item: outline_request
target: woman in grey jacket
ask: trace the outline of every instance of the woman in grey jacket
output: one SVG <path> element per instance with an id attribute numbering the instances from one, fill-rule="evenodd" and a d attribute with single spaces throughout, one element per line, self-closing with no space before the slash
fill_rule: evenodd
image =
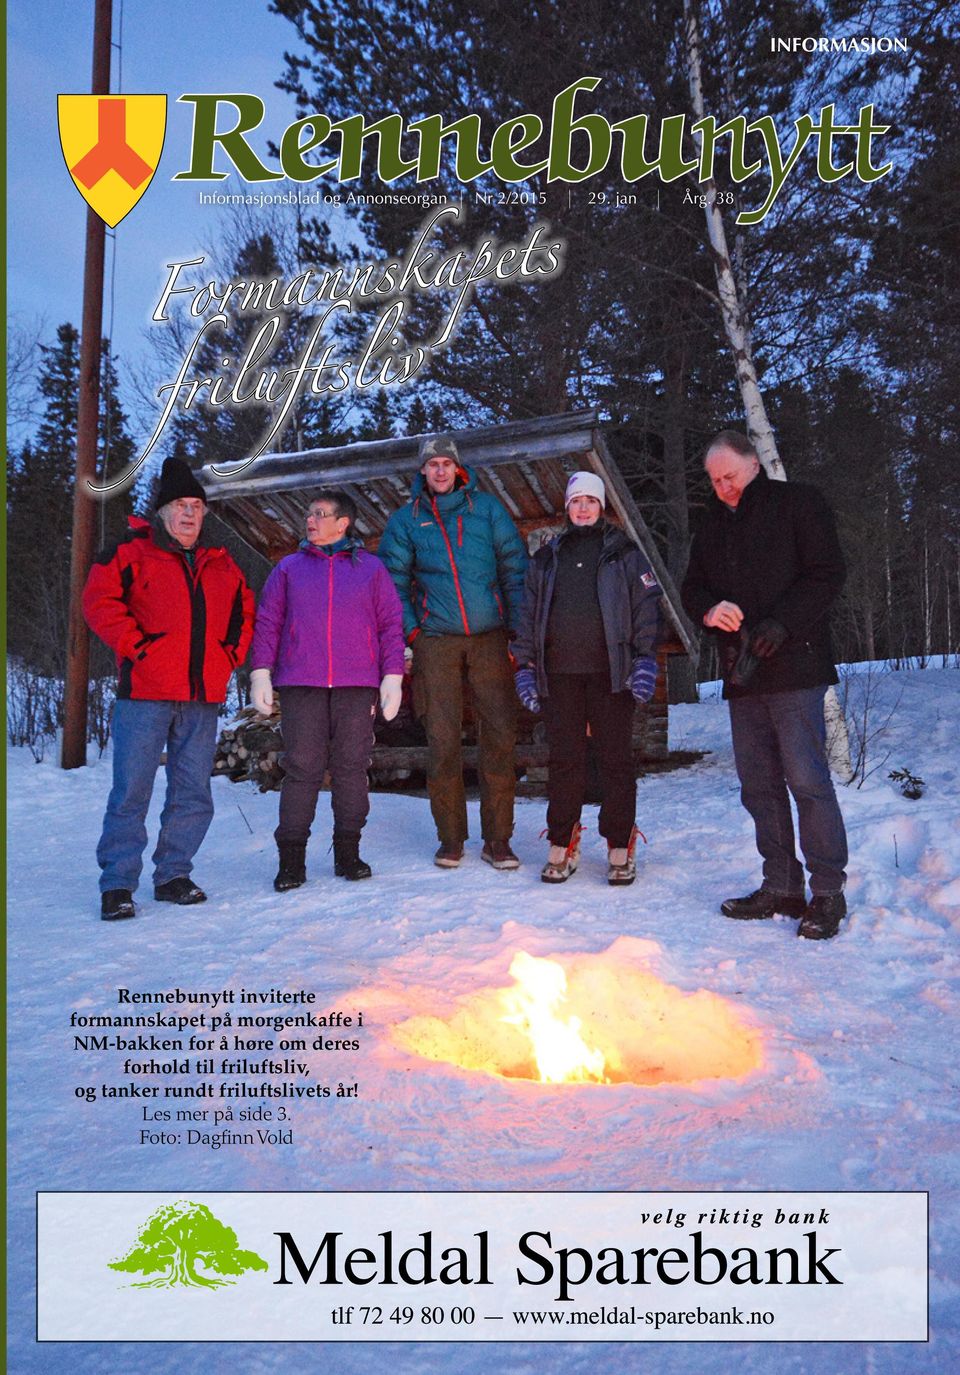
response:
<path id="1" fill-rule="evenodd" d="M 562 883 L 576 870 L 579 858 L 580 817 L 585 794 L 588 729 L 596 744 L 603 794 L 598 827 L 608 846 L 608 883 L 622 885 L 634 882 L 636 781 L 632 761 L 632 730 L 635 702 L 649 702 L 655 689 L 660 587 L 643 553 L 621 530 L 604 519 L 605 487 L 594 472 L 572 474 L 565 493 L 566 528 L 536 553 L 528 568 L 519 631 L 513 650 L 518 666 L 515 676 L 518 697 L 530 711 L 543 710 L 550 753 L 547 822 L 550 853 L 541 874 L 544 882 Z"/>

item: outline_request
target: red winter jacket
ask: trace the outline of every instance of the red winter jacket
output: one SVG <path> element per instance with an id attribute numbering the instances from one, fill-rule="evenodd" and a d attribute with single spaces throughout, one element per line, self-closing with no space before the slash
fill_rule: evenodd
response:
<path id="1" fill-rule="evenodd" d="M 105 550 L 92 566 L 83 593 L 83 611 L 89 627 L 117 654 L 118 697 L 145 700 L 223 702 L 231 673 L 246 657 L 253 628 L 253 596 L 237 564 L 223 547 L 195 546 L 193 570 L 180 550 L 145 520 L 129 517 L 130 534 L 118 544 Z"/>

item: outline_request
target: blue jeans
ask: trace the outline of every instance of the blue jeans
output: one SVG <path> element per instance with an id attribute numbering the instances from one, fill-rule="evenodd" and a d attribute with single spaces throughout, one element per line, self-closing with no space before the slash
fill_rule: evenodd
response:
<path id="1" fill-rule="evenodd" d="M 796 856 L 789 791 L 796 803 L 800 846 L 810 874 L 811 893 L 815 896 L 842 892 L 847 858 L 846 833 L 826 759 L 824 709 L 825 685 L 812 688 L 739 697 L 729 701 L 733 746 L 743 805 L 754 819 L 757 848 L 763 860 L 763 888 L 782 894 L 804 894 L 804 871 Z"/>
<path id="2" fill-rule="evenodd" d="M 156 886 L 192 872 L 192 861 L 204 838 L 213 815 L 211 772 L 216 746 L 218 707 L 215 703 L 151 701 L 119 699 L 115 702 L 112 726 L 113 752 L 113 781 L 96 856 L 101 869 L 100 892 L 118 889 L 136 890 L 142 867 L 142 856 L 148 838 L 145 823 L 160 757 L 165 749 L 167 786 L 157 846 L 152 858 Z"/>

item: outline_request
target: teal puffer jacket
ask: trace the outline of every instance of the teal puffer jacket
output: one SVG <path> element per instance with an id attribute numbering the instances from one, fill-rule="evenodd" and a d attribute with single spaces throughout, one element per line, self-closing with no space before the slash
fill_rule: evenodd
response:
<path id="1" fill-rule="evenodd" d="M 414 479 L 410 502 L 389 518 L 377 552 L 394 580 L 403 607 L 405 636 L 409 642 L 418 631 L 430 635 L 471 635 L 502 627 L 515 631 L 522 602 L 527 556 L 525 545 L 505 507 L 494 496 L 478 490 L 473 470 L 461 468 L 457 487 L 447 494 L 431 495 L 421 474 Z"/>

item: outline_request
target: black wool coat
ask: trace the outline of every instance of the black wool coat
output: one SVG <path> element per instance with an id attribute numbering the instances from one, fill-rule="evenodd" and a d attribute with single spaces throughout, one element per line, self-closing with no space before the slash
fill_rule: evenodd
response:
<path id="1" fill-rule="evenodd" d="M 829 612 L 845 580 L 845 566 L 832 513 L 820 491 L 806 484 L 771 481 L 762 468 L 744 490 L 737 508 L 731 511 L 712 493 L 692 543 L 689 565 L 681 590 L 683 605 L 695 624 L 702 627 L 704 613 L 723 599 L 737 604 L 744 613 L 744 631 L 749 635 L 764 619 L 773 619 L 786 628 L 789 637 L 775 655 L 762 661 L 745 687 L 732 687 L 726 681 L 739 654 L 745 634 L 716 631 L 725 697 L 794 690 L 838 682 L 829 631 Z"/>

